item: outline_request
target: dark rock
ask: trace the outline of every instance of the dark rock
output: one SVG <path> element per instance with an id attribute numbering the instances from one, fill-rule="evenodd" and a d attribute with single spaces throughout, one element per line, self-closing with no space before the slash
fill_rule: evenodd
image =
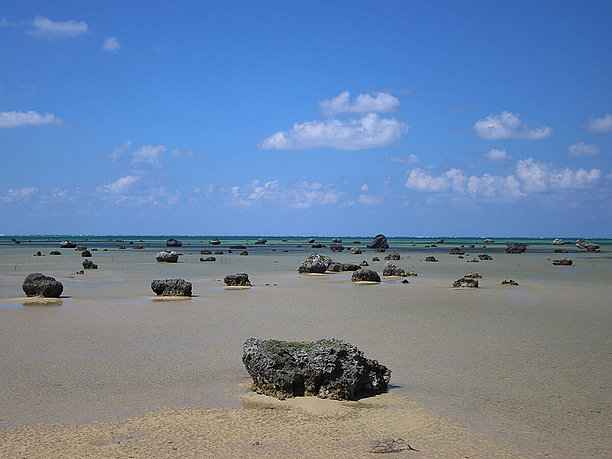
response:
<path id="1" fill-rule="evenodd" d="M 247 248 L 243 245 L 233 245 L 228 247 L 230 248 L 228 249 L 237 250 L 244 250 Z"/>
<path id="2" fill-rule="evenodd" d="M 42 253 L 39 251 L 38 251 L 33 255 L 36 256 L 42 256 Z"/>
<path id="3" fill-rule="evenodd" d="M 356 247 L 352 247 L 350 250 L 350 253 L 353 254 L 362 254 L 362 250 L 360 248 Z"/>
<path id="4" fill-rule="evenodd" d="M 222 255 L 223 253 L 223 251 L 215 251 L 214 254 L 217 255 Z"/>
<path id="5" fill-rule="evenodd" d="M 208 242 L 212 245 L 219 245 L 221 243 L 219 239 L 218 238 L 214 238 L 214 239 Z"/>
<path id="6" fill-rule="evenodd" d="M 400 260 L 401 258 L 400 254 L 396 251 L 395 251 L 385 256 L 384 260 Z"/>
<path id="7" fill-rule="evenodd" d="M 85 260 L 84 260 L 82 264 L 84 269 L 98 269 L 98 265 L 95 264 L 91 261 L 87 259 Z"/>
<path id="8" fill-rule="evenodd" d="M 324 247 L 324 245 L 318 242 L 314 242 L 316 243 L 313 243 L 311 247 L 317 249 L 315 248 L 320 248 Z"/>
<path id="9" fill-rule="evenodd" d="M 364 267 L 365 266 L 369 266 L 368 262 L 365 260 L 363 260 L 360 264 L 360 266 Z"/>
<path id="10" fill-rule="evenodd" d="M 51 255 L 61 255 L 61 252 L 59 251 L 53 250 L 55 251 L 52 251 L 48 254 Z"/>
<path id="11" fill-rule="evenodd" d="M 174 278 L 176 279 L 154 280 L 151 283 L 151 288 L 157 295 L 164 296 L 192 296 L 192 283 L 180 278 Z"/>
<path id="12" fill-rule="evenodd" d="M 59 298 L 63 290 L 63 284 L 52 277 L 43 275 L 42 273 L 30 273 L 24 280 L 22 284 L 22 288 L 27 297 L 40 296 L 50 298 Z"/>
<path id="13" fill-rule="evenodd" d="M 400 282 L 403 284 L 407 284 L 410 282 L 406 279 L 404 279 Z"/>
<path id="14" fill-rule="evenodd" d="M 415 272 L 413 271 L 409 271 L 411 272 L 406 273 L 406 276 L 411 277 L 416 277 L 419 275 Z"/>
<path id="15" fill-rule="evenodd" d="M 337 238 L 337 237 L 332 239 L 332 243 L 342 244 L 341 243 L 343 242 L 341 238 Z"/>
<path id="16" fill-rule="evenodd" d="M 364 269 L 359 269 L 353 273 L 352 278 L 351 277 L 352 282 L 381 282 L 380 276 L 376 272 L 372 270 Z"/>
<path id="17" fill-rule="evenodd" d="M 389 248 L 386 237 L 384 235 L 380 234 L 376 236 L 375 235 L 374 241 L 367 245 L 368 248 L 375 249 L 385 249 Z"/>
<path id="18" fill-rule="evenodd" d="M 326 272 L 328 268 L 333 262 L 332 258 L 314 253 L 309 256 L 300 266 L 298 269 L 298 273 L 306 274 L 315 273 L 322 274 Z"/>
<path id="19" fill-rule="evenodd" d="M 179 261 L 178 260 L 179 254 L 174 251 L 169 251 L 163 250 L 165 251 L 160 251 L 156 256 L 156 260 L 159 262 L 175 263 Z"/>
<path id="20" fill-rule="evenodd" d="M 571 259 L 567 258 L 563 259 L 558 259 L 552 260 L 552 264 L 554 265 L 561 266 L 570 266 L 574 263 L 573 262 Z"/>
<path id="21" fill-rule="evenodd" d="M 144 246 L 142 245 L 135 245 L 134 244 L 133 249 L 141 250 L 144 249 Z"/>
<path id="22" fill-rule="evenodd" d="M 377 248 L 375 248 L 374 251 L 380 253 L 382 253 L 386 251 L 386 249 L 381 247 Z"/>
<path id="23" fill-rule="evenodd" d="M 561 249 L 559 248 L 554 250 L 555 253 L 568 253 L 568 250 L 564 249 Z"/>
<path id="24" fill-rule="evenodd" d="M 475 279 L 482 278 L 482 275 L 478 273 L 471 273 L 463 276 L 464 278 L 471 279 Z"/>
<path id="25" fill-rule="evenodd" d="M 503 280 L 501 283 L 501 285 L 506 285 L 517 286 L 519 285 L 518 282 L 515 281 L 511 279 L 509 280 Z"/>
<path id="26" fill-rule="evenodd" d="M 313 238 L 308 238 L 306 242 L 310 244 L 314 243 L 315 241 L 315 239 Z"/>
<path id="27" fill-rule="evenodd" d="M 526 244 L 520 243 L 508 243 L 506 249 L 506 253 L 513 254 L 519 254 L 525 252 L 526 248 L 527 248 Z"/>
<path id="28" fill-rule="evenodd" d="M 494 243 L 495 241 L 489 238 L 486 239 L 482 242 L 486 244 Z"/>
<path id="29" fill-rule="evenodd" d="M 381 260 L 377 257 L 373 257 L 372 260 L 373 262 L 377 262 Z"/>
<path id="30" fill-rule="evenodd" d="M 493 259 L 490 255 L 486 254 L 479 254 L 478 257 L 481 260 L 485 261 L 489 261 Z"/>
<path id="31" fill-rule="evenodd" d="M 76 251 L 82 251 L 80 252 L 87 250 L 87 247 L 85 246 L 77 246 Z"/>
<path id="32" fill-rule="evenodd" d="M 356 240 L 352 242 L 354 243 L 352 244 L 361 244 L 361 241 Z"/>
<path id="33" fill-rule="evenodd" d="M 465 253 L 465 252 L 456 247 L 449 251 L 449 254 L 454 255 L 464 255 Z"/>
<path id="34" fill-rule="evenodd" d="M 77 246 L 77 244 L 69 240 L 66 240 L 60 243 L 60 248 L 76 248 Z"/>
<path id="35" fill-rule="evenodd" d="M 244 343 L 243 362 L 247 371 L 253 380 L 253 390 L 260 393 L 281 398 L 306 395 L 312 395 L 322 398 L 341 400 L 356 400 L 365 396 L 375 395 L 386 391 L 392 371 L 375 361 L 365 358 L 362 351 L 349 344 L 334 338 L 312 342 L 289 342 L 273 340 L 264 340 L 251 338 Z"/>
<path id="36" fill-rule="evenodd" d="M 355 271 L 361 268 L 360 267 L 360 266 L 356 264 L 352 263 L 344 263 L 332 262 L 329 266 L 327 270 L 330 272 L 334 272 Z"/>
<path id="37" fill-rule="evenodd" d="M 395 265 L 389 261 L 385 265 L 383 269 L 383 276 L 396 276 L 405 277 L 406 275 L 405 271 L 403 269 L 399 268 Z"/>
<path id="38" fill-rule="evenodd" d="M 478 281 L 474 279 L 468 278 L 463 277 L 453 282 L 453 287 L 456 288 L 478 288 Z"/>
<path id="39" fill-rule="evenodd" d="M 341 245 L 337 243 L 334 243 L 330 245 L 330 248 L 332 252 L 342 252 L 344 249 L 345 248 Z"/>
<path id="40" fill-rule="evenodd" d="M 240 255 L 243 256 L 247 256 L 249 255 L 247 251 L 245 250 L 241 252 Z"/>
<path id="41" fill-rule="evenodd" d="M 81 252 L 81 256 L 84 257 L 91 257 L 92 255 L 90 251 L 89 250 L 85 250 Z"/>
<path id="42" fill-rule="evenodd" d="M 428 262 L 438 262 L 438 261 L 435 257 L 431 256 L 429 256 L 425 258 L 425 261 Z"/>
<path id="43" fill-rule="evenodd" d="M 182 242 L 173 238 L 168 238 L 166 242 L 166 246 L 169 247 L 180 247 L 182 246 Z"/>
<path id="44" fill-rule="evenodd" d="M 212 256 L 204 258 L 200 258 L 200 261 L 203 262 L 212 262 L 216 261 L 216 258 Z"/>
<path id="45" fill-rule="evenodd" d="M 205 254 L 208 255 L 212 254 L 212 251 L 205 249 L 203 250 L 201 250 L 201 254 Z"/>
<path id="46" fill-rule="evenodd" d="M 234 275 L 229 275 L 224 278 L 224 281 L 227 286 L 251 286 L 251 284 L 247 273 L 238 273 Z"/>
<path id="47" fill-rule="evenodd" d="M 255 243 L 256 244 L 265 244 L 267 243 L 267 239 L 263 238 L 259 238 Z"/>
<path id="48" fill-rule="evenodd" d="M 584 250 L 595 252 L 601 247 L 597 244 L 593 243 L 587 241 L 583 239 L 579 239 L 575 244 L 577 248 L 582 249 L 586 249 Z"/>
<path id="49" fill-rule="evenodd" d="M 444 243 L 444 239 L 443 238 L 439 238 L 436 242 L 436 244 L 442 244 Z"/>
<path id="50" fill-rule="evenodd" d="M 119 245 L 118 248 L 119 249 L 123 250 L 127 248 L 126 247 L 122 245 Z"/>

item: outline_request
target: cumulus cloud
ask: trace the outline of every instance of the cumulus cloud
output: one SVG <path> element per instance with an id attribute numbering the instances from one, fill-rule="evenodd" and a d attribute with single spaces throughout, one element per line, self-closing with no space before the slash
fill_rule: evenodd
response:
<path id="1" fill-rule="evenodd" d="M 343 150 L 356 150 L 380 147 L 396 143 L 401 135 L 409 130 L 405 123 L 392 119 L 381 118 L 373 112 L 359 119 L 346 121 L 334 119 L 323 121 L 310 121 L 294 124 L 292 129 L 278 132 L 264 139 L 261 145 L 262 149 L 294 150 L 312 148 L 331 148 Z"/>
<path id="2" fill-rule="evenodd" d="M 163 145 L 159 145 L 155 146 L 151 145 L 143 145 L 132 152 L 132 158 L 131 162 L 136 165 L 143 164 L 147 164 L 157 166 L 161 165 L 160 161 L 162 154 L 166 151 L 166 147 Z"/>
<path id="3" fill-rule="evenodd" d="M 86 22 L 82 21 L 77 22 L 73 20 L 65 21 L 52 21 L 42 16 L 37 16 L 31 23 L 31 29 L 28 30 L 28 33 L 34 35 L 52 37 L 64 37 L 68 38 L 77 36 L 88 31 L 88 26 Z"/>
<path id="4" fill-rule="evenodd" d="M 474 124 L 473 128 L 477 135 L 483 139 L 492 140 L 517 139 L 532 140 L 538 140 L 547 138 L 551 136 L 553 132 L 552 127 L 544 126 L 536 128 L 531 128 L 525 123 L 521 121 L 518 113 L 514 114 L 507 111 L 503 111 L 499 114 L 491 114 L 485 118 L 479 120 Z"/>
<path id="5" fill-rule="evenodd" d="M 320 206 L 336 204 L 340 198 L 341 194 L 330 185 L 326 185 L 316 182 L 309 182 L 303 179 L 292 187 L 283 186 L 276 180 L 264 182 L 255 180 L 249 184 L 242 186 L 235 186 L 230 188 L 230 195 L 231 201 L 234 205 L 242 207 L 256 207 L 261 205 L 265 202 L 275 203 L 293 209 L 308 209 L 314 206 Z"/>
<path id="6" fill-rule="evenodd" d="M 600 149 L 597 145 L 591 144 L 586 144 L 583 142 L 579 142 L 568 146 L 568 156 L 573 157 L 579 157 L 594 156 L 600 153 Z"/>
<path id="7" fill-rule="evenodd" d="M 35 111 L 31 110 L 26 112 L 16 111 L 0 112 L 0 128 L 11 128 L 56 123 L 56 124 L 61 123 L 61 120 L 54 115 L 49 113 L 41 114 Z"/>
<path id="8" fill-rule="evenodd" d="M 373 96 L 369 94 L 359 94 L 354 101 L 350 101 L 350 91 L 345 91 L 330 100 L 323 100 L 319 102 L 319 108 L 322 113 L 329 116 L 339 114 L 344 114 L 348 113 L 353 114 L 374 113 L 389 112 L 394 110 L 398 107 L 400 103 L 398 99 L 390 94 L 382 92 L 377 93 Z"/>
<path id="9" fill-rule="evenodd" d="M 97 191 L 104 194 L 120 195 L 124 195 L 130 192 L 133 186 L 139 179 L 136 175 L 128 175 L 119 178 L 119 179 L 106 185 L 102 185 L 98 186 Z"/>
<path id="10" fill-rule="evenodd" d="M 507 154 L 505 150 L 496 149 L 492 149 L 484 155 L 487 159 L 493 162 L 504 162 L 513 159 L 513 157 L 508 155 Z"/>
<path id="11" fill-rule="evenodd" d="M 121 46 L 117 37 L 108 37 L 104 39 L 102 47 L 103 50 L 115 53 L 119 51 L 121 48 Z"/>
<path id="12" fill-rule="evenodd" d="M 608 113 L 604 117 L 600 118 L 590 118 L 581 125 L 581 127 L 589 132 L 597 134 L 607 133 L 612 132 L 612 114 Z"/>
<path id="13" fill-rule="evenodd" d="M 542 192 L 550 190 L 575 190 L 588 188 L 600 180 L 602 172 L 598 169 L 592 169 L 588 171 L 584 169 L 572 170 L 568 168 L 559 169 L 550 164 L 534 161 L 533 157 L 517 162 L 516 173 L 524 189 L 529 192 Z"/>
<path id="14" fill-rule="evenodd" d="M 37 187 L 25 187 L 18 189 L 9 189 L 6 194 L 0 197 L 0 201 L 7 203 L 20 202 L 24 202 L 29 200 L 31 196 L 37 192 Z"/>
<path id="15" fill-rule="evenodd" d="M 389 162 L 394 163 L 404 163 L 409 164 L 411 165 L 416 164 L 420 161 L 419 160 L 417 156 L 413 154 L 409 154 L 408 156 L 402 157 L 393 157 L 389 159 Z"/>

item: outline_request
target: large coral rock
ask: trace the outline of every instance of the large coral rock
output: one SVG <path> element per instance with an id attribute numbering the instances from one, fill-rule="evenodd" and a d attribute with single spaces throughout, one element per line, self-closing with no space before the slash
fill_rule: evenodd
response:
<path id="1" fill-rule="evenodd" d="M 394 264 L 389 261 L 385 265 L 383 269 L 383 276 L 398 276 L 405 277 L 406 275 L 404 269 L 399 268 Z"/>
<path id="2" fill-rule="evenodd" d="M 186 280 L 179 278 L 174 279 L 156 280 L 151 281 L 151 287 L 154 292 L 158 295 L 163 296 L 192 296 L 192 284 Z"/>
<path id="3" fill-rule="evenodd" d="M 24 280 L 22 284 L 22 288 L 27 297 L 39 296 L 51 298 L 59 298 L 63 290 L 63 284 L 52 277 L 43 275 L 42 273 L 30 273 Z"/>
<path id="4" fill-rule="evenodd" d="M 313 253 L 302 263 L 298 269 L 298 272 L 304 274 L 309 274 L 313 273 L 322 274 L 326 272 L 328 268 L 334 261 L 329 257 L 315 253 Z"/>
<path id="5" fill-rule="evenodd" d="M 377 249 L 385 249 L 389 248 L 386 237 L 382 234 L 378 234 L 380 235 L 375 236 L 373 242 L 367 245 L 368 248 Z"/>
<path id="6" fill-rule="evenodd" d="M 156 260 L 159 262 L 175 263 L 179 261 L 178 260 L 179 255 L 177 252 L 173 251 L 170 252 L 166 251 L 160 251 L 156 256 Z"/>
<path id="7" fill-rule="evenodd" d="M 380 275 L 379 277 L 378 273 L 372 270 L 362 268 L 354 272 L 351 278 L 352 282 L 381 282 Z"/>
<path id="8" fill-rule="evenodd" d="M 456 288 L 478 288 L 478 282 L 476 279 L 463 277 L 453 282 L 453 287 Z"/>
<path id="9" fill-rule="evenodd" d="M 253 379 L 253 391 L 281 398 L 306 395 L 313 395 L 323 398 L 342 400 L 355 400 L 365 396 L 375 395 L 386 391 L 392 371 L 375 361 L 365 358 L 362 351 L 348 343 L 334 338 L 310 342 L 290 342 L 274 340 L 266 340 L 251 338 L 245 342 L 242 359 L 248 373 Z"/>
<path id="10" fill-rule="evenodd" d="M 77 246 L 77 244 L 69 240 L 66 240 L 60 243 L 60 248 L 76 248 Z"/>
<path id="11" fill-rule="evenodd" d="M 525 252 L 527 245 L 522 243 L 508 243 L 506 249 L 506 253 L 513 254 L 519 254 Z"/>
<path id="12" fill-rule="evenodd" d="M 250 287 L 251 283 L 247 273 L 238 273 L 234 275 L 229 275 L 224 278 L 224 281 L 227 286 L 234 287 Z"/>
<path id="13" fill-rule="evenodd" d="M 173 238 L 168 238 L 166 242 L 166 246 L 171 247 L 180 247 L 182 246 L 182 242 Z"/>

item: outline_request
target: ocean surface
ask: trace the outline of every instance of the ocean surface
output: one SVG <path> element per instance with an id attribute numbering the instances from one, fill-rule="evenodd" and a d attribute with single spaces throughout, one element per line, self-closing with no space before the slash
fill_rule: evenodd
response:
<path id="1" fill-rule="evenodd" d="M 0 241 L 0 428 L 41 423 L 75 424 L 129 416 L 163 408 L 240 406 L 234 395 L 245 391 L 250 380 L 241 362 L 243 342 L 250 337 L 302 340 L 341 337 L 392 369 L 391 391 L 412 397 L 430 409 L 509 444 L 534 446 L 556 455 L 597 456 L 610 448 L 612 427 L 610 405 L 612 367 L 612 239 L 589 240 L 600 245 L 600 253 L 581 251 L 573 243 L 554 247 L 549 239 L 496 239 L 486 244 L 482 238 L 430 238 L 388 238 L 390 249 L 381 254 L 365 247 L 373 237 L 342 237 L 344 252 L 330 252 L 331 238 L 316 237 L 325 247 L 314 250 L 304 237 L 267 237 L 267 244 L 254 244 L 258 237 L 222 237 L 217 247 L 208 243 L 215 236 L 175 237 L 183 242 L 179 264 L 156 263 L 155 254 L 166 247 L 166 236 L 7 236 Z M 338 261 L 366 262 L 381 275 L 385 256 L 394 249 L 402 255 L 396 266 L 419 273 L 404 285 L 401 278 L 386 278 L 378 285 L 353 285 L 350 272 L 313 276 L 299 275 L 296 268 L 313 251 L 328 255 Z M 57 277 L 64 285 L 61 306 L 23 306 L 21 282 L 32 271 Z M 181 301 L 156 301 L 150 288 L 151 280 L 180 277 L 193 283 L 193 299 Z M 84 259 L 78 250 L 58 248 L 64 238 L 88 247 L 99 269 L 77 274 Z M 247 271 L 254 287 L 248 290 L 225 290 L 224 276 Z M 472 271 L 482 275 L 478 289 L 452 289 L 453 281 Z M 505 254 L 506 242 L 522 242 L 529 245 L 523 254 Z M 203 250 L 222 251 L 215 262 L 200 262 Z M 552 266 L 552 259 L 572 258 L 573 266 Z M 231 245 L 246 245 L 247 257 L 229 249 Z M 451 248 L 463 246 L 464 259 L 448 253 Z M 503 279 L 514 279 L 519 286 L 501 286 Z M 472 262 L 486 252 L 493 260 Z M 349 254 L 350 247 L 360 247 L 363 254 Z M 439 262 L 424 262 L 426 256 L 434 256 Z M 50 250 L 59 250 L 63 255 L 49 256 Z M 569 253 L 553 253 L 561 247 Z"/>

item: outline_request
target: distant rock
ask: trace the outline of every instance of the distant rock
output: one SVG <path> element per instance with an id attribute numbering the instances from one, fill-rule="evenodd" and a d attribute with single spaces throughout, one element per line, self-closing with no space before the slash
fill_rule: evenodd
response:
<path id="1" fill-rule="evenodd" d="M 360 264 L 360 266 L 364 267 L 365 266 L 369 266 L 368 262 L 365 260 L 363 260 Z"/>
<path id="2" fill-rule="evenodd" d="M 168 238 L 166 242 L 166 246 L 169 247 L 180 247 L 182 246 L 182 242 L 173 238 Z"/>
<path id="3" fill-rule="evenodd" d="M 372 260 L 373 262 L 377 262 L 381 260 L 377 257 L 373 257 Z"/>
<path id="4" fill-rule="evenodd" d="M 177 252 L 173 251 L 169 251 L 163 250 L 165 251 L 160 251 L 156 256 L 156 260 L 159 262 L 175 263 L 179 261 L 178 260 L 179 255 Z"/>
<path id="5" fill-rule="evenodd" d="M 478 257 L 480 260 L 487 261 L 493 260 L 493 258 L 488 254 L 479 254 Z"/>
<path id="6" fill-rule="evenodd" d="M 82 264 L 84 269 L 98 269 L 98 265 L 94 264 L 93 262 L 88 259 L 85 259 Z"/>
<path id="7" fill-rule="evenodd" d="M 126 246 L 122 245 L 120 245 L 119 244 L 118 249 L 122 250 L 126 249 Z"/>
<path id="8" fill-rule="evenodd" d="M 315 249 L 324 247 L 324 245 L 318 242 L 316 242 L 312 244 L 311 248 L 315 248 Z"/>
<path id="9" fill-rule="evenodd" d="M 565 244 L 564 241 L 558 238 L 554 239 L 551 243 L 553 245 L 561 245 Z"/>
<path id="10" fill-rule="evenodd" d="M 259 238 L 255 243 L 256 244 L 266 244 L 268 242 L 267 239 L 263 238 Z"/>
<path id="11" fill-rule="evenodd" d="M 383 258 L 386 260 L 394 260 L 396 261 L 401 259 L 399 252 L 396 251 L 392 252 Z"/>
<path id="12" fill-rule="evenodd" d="M 81 252 L 81 256 L 84 257 L 91 257 L 92 255 L 90 251 L 89 250 L 85 250 Z"/>
<path id="13" fill-rule="evenodd" d="M 333 243 L 340 244 L 343 242 L 341 238 L 335 237 L 337 238 L 333 238 L 331 242 Z"/>
<path id="14" fill-rule="evenodd" d="M 330 248 L 332 252 L 341 252 L 345 249 L 344 248 L 341 244 L 335 243 L 334 243 L 330 245 Z"/>
<path id="15" fill-rule="evenodd" d="M 222 255 L 223 253 L 223 251 L 215 251 L 214 254 L 217 255 Z"/>
<path id="16" fill-rule="evenodd" d="M 38 251 L 33 255 L 36 256 L 42 256 L 42 253 L 39 251 Z"/>
<path id="17" fill-rule="evenodd" d="M 508 243 L 506 249 L 506 253 L 513 254 L 519 254 L 525 252 L 527 245 L 523 243 Z"/>
<path id="18" fill-rule="evenodd" d="M 575 245 L 580 249 L 586 249 L 584 250 L 595 252 L 601 247 L 597 244 L 593 243 L 587 241 L 583 239 L 578 239 Z"/>
<path id="19" fill-rule="evenodd" d="M 240 255 L 243 256 L 247 256 L 249 255 L 248 251 L 245 250 L 241 252 Z"/>
<path id="20" fill-rule="evenodd" d="M 381 282 L 380 276 L 375 271 L 367 269 L 359 269 L 353 273 L 352 278 L 351 277 L 352 282 Z"/>
<path id="21" fill-rule="evenodd" d="M 559 248 L 558 248 L 553 251 L 556 253 L 568 253 L 568 250 Z"/>
<path id="22" fill-rule="evenodd" d="M 192 283 L 180 278 L 173 278 L 175 279 L 155 280 L 151 281 L 151 287 L 154 292 L 155 293 L 160 296 L 192 296 Z"/>
<path id="23" fill-rule="evenodd" d="M 429 256 L 425 258 L 425 261 L 428 262 L 438 262 L 438 261 L 435 257 L 431 256 Z"/>
<path id="24" fill-rule="evenodd" d="M 212 262 L 216 261 L 216 258 L 213 256 L 209 256 L 211 257 L 202 258 L 201 256 L 200 261 L 203 262 Z"/>
<path id="25" fill-rule="evenodd" d="M 456 247 L 449 251 L 449 254 L 454 255 L 463 255 L 466 253 L 460 249 Z"/>
<path id="26" fill-rule="evenodd" d="M 219 239 L 218 238 L 214 238 L 214 239 L 208 242 L 212 245 L 219 245 L 221 243 Z"/>
<path id="27" fill-rule="evenodd" d="M 310 244 L 313 244 L 315 241 L 315 239 L 313 238 L 308 238 L 306 242 Z"/>
<path id="28" fill-rule="evenodd" d="M 374 240 L 371 243 L 367 245 L 368 248 L 375 249 L 388 249 L 389 247 L 386 237 L 382 234 L 378 234 L 380 235 L 375 236 Z"/>
<path id="29" fill-rule="evenodd" d="M 344 263 L 332 262 L 328 267 L 327 271 L 332 272 L 357 271 L 356 270 L 360 269 L 360 266 L 356 264 L 352 263 Z"/>
<path id="30" fill-rule="evenodd" d="M 251 285 L 249 278 L 247 273 L 238 273 L 234 275 L 229 275 L 224 278 L 224 281 L 227 286 L 233 286 L 250 287 Z"/>
<path id="31" fill-rule="evenodd" d="M 403 284 L 407 284 L 410 282 L 406 279 L 404 279 L 400 282 Z"/>
<path id="32" fill-rule="evenodd" d="M 511 279 L 509 280 L 503 280 L 501 283 L 501 285 L 506 285 L 517 286 L 519 285 L 518 282 L 515 281 Z"/>
<path id="33" fill-rule="evenodd" d="M 482 275 L 478 273 L 471 273 L 463 276 L 464 278 L 471 279 L 475 279 L 482 278 Z"/>
<path id="34" fill-rule="evenodd" d="M 554 265 L 561 266 L 570 266 L 574 263 L 573 262 L 572 260 L 568 258 L 563 258 L 565 259 L 558 259 L 552 260 L 552 264 Z"/>
<path id="35" fill-rule="evenodd" d="M 201 254 L 210 255 L 212 254 L 212 251 L 205 249 L 200 251 Z"/>
<path id="36" fill-rule="evenodd" d="M 324 255 L 313 253 L 302 263 L 298 269 L 298 272 L 304 274 L 322 274 L 326 272 L 328 268 L 333 262 L 331 258 Z"/>
<path id="37" fill-rule="evenodd" d="M 496 242 L 495 241 L 489 238 L 486 239 L 482 242 L 486 244 L 492 243 Z"/>
<path id="38" fill-rule="evenodd" d="M 386 391 L 392 373 L 388 368 L 374 360 L 366 359 L 361 351 L 350 344 L 334 338 L 311 342 L 290 342 L 274 340 L 264 340 L 251 338 L 245 342 L 242 359 L 247 371 L 253 380 L 252 389 L 256 392 L 280 398 L 308 395 L 337 400 L 356 400 L 363 397 L 379 394 Z"/>
<path id="39" fill-rule="evenodd" d="M 85 246 L 77 246 L 75 250 L 78 251 L 82 251 L 80 252 L 87 250 L 87 247 Z"/>
<path id="40" fill-rule="evenodd" d="M 412 271 L 409 272 L 405 274 L 407 275 L 405 276 L 410 277 L 416 277 L 419 275 L 416 272 Z"/>
<path id="41" fill-rule="evenodd" d="M 77 246 L 77 244 L 69 240 L 66 240 L 60 243 L 60 248 L 76 248 Z"/>
<path id="42" fill-rule="evenodd" d="M 442 244 L 444 243 L 444 239 L 443 238 L 439 238 L 436 242 L 436 244 Z"/>
<path id="43" fill-rule="evenodd" d="M 383 276 L 387 276 L 389 277 L 394 276 L 405 277 L 406 275 L 405 271 L 403 269 L 399 268 L 395 265 L 389 261 L 385 265 L 383 269 Z"/>
<path id="44" fill-rule="evenodd" d="M 59 251 L 54 250 L 50 252 L 49 255 L 61 255 L 61 252 Z"/>
<path id="45" fill-rule="evenodd" d="M 24 280 L 22 284 L 22 288 L 27 297 L 40 296 L 50 298 L 59 298 L 63 290 L 63 284 L 52 277 L 43 275 L 42 273 L 30 273 Z"/>
<path id="46" fill-rule="evenodd" d="M 353 247 L 350 249 L 350 253 L 353 254 L 362 254 L 362 250 L 358 247 Z"/>
<path id="47" fill-rule="evenodd" d="M 142 245 L 135 245 L 134 244 L 133 249 L 140 250 L 144 249 L 144 246 Z"/>
<path id="48" fill-rule="evenodd" d="M 463 277 L 453 282 L 453 288 L 478 288 L 478 281 L 474 279 L 468 278 Z"/>
<path id="49" fill-rule="evenodd" d="M 228 247 L 233 250 L 244 250 L 247 248 L 243 245 L 232 245 Z"/>

